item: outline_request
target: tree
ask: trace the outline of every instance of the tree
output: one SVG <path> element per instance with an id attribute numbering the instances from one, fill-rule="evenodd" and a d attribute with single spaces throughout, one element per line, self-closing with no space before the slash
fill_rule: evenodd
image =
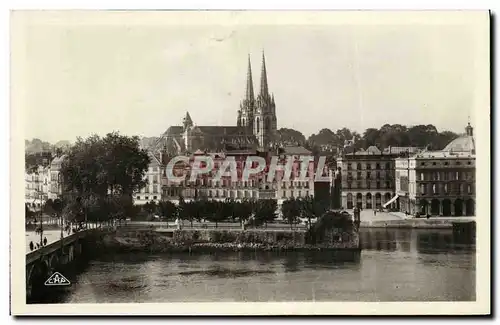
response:
<path id="1" fill-rule="evenodd" d="M 207 201 L 209 200 L 203 202 L 205 206 L 203 211 L 206 213 L 206 219 L 212 222 L 215 222 L 216 226 L 216 228 L 218 227 L 218 223 L 223 221 L 227 219 L 229 216 L 222 211 L 224 208 L 225 202 L 220 202 L 213 200 Z"/>
<path id="2" fill-rule="evenodd" d="M 152 201 L 147 202 L 143 205 L 143 209 L 148 215 L 152 215 L 157 212 L 157 206 L 155 201 L 151 200 Z"/>
<path id="3" fill-rule="evenodd" d="M 285 200 L 282 204 L 282 214 L 285 220 L 289 223 L 291 228 L 293 228 L 293 225 L 298 222 L 298 218 L 300 214 L 300 208 L 298 200 L 294 198 L 292 198 Z"/>
<path id="4" fill-rule="evenodd" d="M 322 200 L 318 200 L 311 196 L 299 199 L 300 214 L 303 218 L 307 218 L 309 227 L 311 227 L 312 223 L 311 221 L 313 218 L 317 218 L 323 214 L 328 208 L 327 203 Z"/>
<path id="5" fill-rule="evenodd" d="M 340 232 L 352 233 L 354 226 L 353 220 L 349 214 L 338 211 L 328 211 L 320 216 L 315 224 L 312 229 L 315 239 L 322 240 L 327 232 L 332 232 L 330 231 L 336 230 Z"/>
<path id="6" fill-rule="evenodd" d="M 88 217 L 99 220 L 121 215 L 115 203 L 115 196 L 127 196 L 131 197 L 133 193 L 143 187 L 147 182 L 144 177 L 150 161 L 148 153 L 144 150 L 139 149 L 139 137 L 122 136 L 117 133 L 109 133 L 103 139 L 96 135 L 91 136 L 86 139 L 78 138 L 76 143 L 71 148 L 66 159 L 64 160 L 61 171 L 65 192 L 71 194 L 72 199 L 67 202 L 69 206 L 66 210 L 75 218 L 79 218 L 83 215 L 86 221 Z"/>
<path id="7" fill-rule="evenodd" d="M 34 212 L 29 208 L 29 204 L 27 203 L 25 203 L 25 218 L 28 219 L 33 217 L 34 216 Z"/>
<path id="8" fill-rule="evenodd" d="M 164 218 L 167 219 L 171 219 L 176 217 L 177 216 L 178 208 L 173 202 L 169 201 L 160 201 L 158 205 L 160 215 Z"/>
<path id="9" fill-rule="evenodd" d="M 240 225 L 244 223 L 248 220 L 249 220 L 253 213 L 254 201 L 246 198 L 239 202 L 234 202 L 234 215 L 237 216 L 240 221 Z"/>
<path id="10" fill-rule="evenodd" d="M 268 222 L 272 222 L 276 219 L 277 201 L 273 199 L 264 199 L 256 201 L 254 209 L 255 223 L 257 226 L 263 224 L 267 225 Z"/>
<path id="11" fill-rule="evenodd" d="M 302 146 L 306 143 L 306 139 L 304 135 L 299 131 L 293 129 L 285 128 L 280 128 L 277 132 L 276 137 L 277 142 L 283 145 L 298 145 Z"/>
<path id="12" fill-rule="evenodd" d="M 220 213 L 222 216 L 222 220 L 227 220 L 231 219 L 234 223 L 236 218 L 235 213 L 235 204 L 234 200 L 230 198 L 226 198 L 223 202 L 218 202 L 220 203 L 219 205 Z"/>
<path id="13" fill-rule="evenodd" d="M 47 215 L 51 216 L 56 213 L 55 212 L 53 208 L 53 201 L 52 199 L 47 199 L 43 205 L 43 213 L 47 214 Z"/>

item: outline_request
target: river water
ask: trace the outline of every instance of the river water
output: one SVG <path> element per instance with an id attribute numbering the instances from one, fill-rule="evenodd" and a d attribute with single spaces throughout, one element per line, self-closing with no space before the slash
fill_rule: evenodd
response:
<path id="1" fill-rule="evenodd" d="M 475 301 L 475 250 L 472 246 L 457 243 L 450 230 L 361 229 L 361 238 L 363 250 L 356 260 L 338 260 L 325 253 L 318 254 L 298 253 L 279 255 L 275 253 L 227 253 L 214 255 L 116 254 L 102 255 L 89 263 L 85 269 L 71 277 L 72 285 L 53 302 L 72 303 L 182 302 L 252 301 L 257 302 L 281 301 Z"/>

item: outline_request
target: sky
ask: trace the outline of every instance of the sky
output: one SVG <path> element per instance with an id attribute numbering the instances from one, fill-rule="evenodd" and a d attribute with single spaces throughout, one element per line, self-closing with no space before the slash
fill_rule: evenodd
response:
<path id="1" fill-rule="evenodd" d="M 183 20 L 168 11 L 152 17 L 138 15 L 128 19 L 102 15 L 91 20 L 85 15 L 28 16 L 17 20 L 18 33 L 14 36 L 19 44 L 17 62 L 22 68 L 13 65 L 13 73 L 21 74 L 23 97 L 24 139 L 38 138 L 53 143 L 95 133 L 103 135 L 114 130 L 126 135 L 159 136 L 171 125 L 179 125 L 188 110 L 196 125 L 235 125 L 239 104 L 245 93 L 248 55 L 251 59 L 255 93 L 259 90 L 262 53 L 265 52 L 269 89 L 275 96 L 278 126 L 299 130 L 307 137 L 323 128 L 337 129 L 346 127 L 361 133 L 367 128 L 397 123 L 406 125 L 433 124 L 439 129 L 463 133 L 469 117 L 474 126 L 474 114 L 485 92 L 477 86 L 488 72 L 483 69 L 485 55 L 484 26 L 464 16 L 447 20 L 446 16 L 427 23 L 423 12 L 418 23 L 396 13 L 396 19 L 350 19 L 338 16 L 337 23 L 327 23 L 336 19 L 295 19 L 301 23 L 288 23 L 276 12 L 264 20 L 246 19 L 250 14 L 231 20 L 204 19 L 205 15 L 193 13 Z"/>

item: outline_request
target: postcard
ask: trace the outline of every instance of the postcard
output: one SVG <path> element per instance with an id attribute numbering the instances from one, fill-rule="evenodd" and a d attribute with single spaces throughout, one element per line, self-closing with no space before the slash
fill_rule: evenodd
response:
<path id="1" fill-rule="evenodd" d="M 11 11 L 11 314 L 16 315 L 490 315 L 490 12 L 484 11 L 19 11 Z"/>

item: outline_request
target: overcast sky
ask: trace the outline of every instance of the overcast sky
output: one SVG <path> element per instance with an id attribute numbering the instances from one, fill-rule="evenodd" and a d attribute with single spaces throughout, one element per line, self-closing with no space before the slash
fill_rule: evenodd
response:
<path id="1" fill-rule="evenodd" d="M 142 25 L 139 19 L 131 23 L 76 23 L 74 18 L 52 23 L 48 20 L 26 24 L 22 38 L 25 51 L 23 89 L 24 93 L 25 139 L 38 138 L 47 141 L 70 140 L 93 133 L 104 134 L 115 129 L 127 135 L 159 136 L 171 125 L 179 125 L 187 111 L 197 125 L 235 125 L 240 101 L 244 97 L 248 54 L 251 56 L 255 91 L 259 89 L 262 50 L 265 50 L 269 89 L 275 95 L 278 126 L 297 129 L 307 136 L 323 128 L 337 129 L 347 127 L 360 132 L 369 127 L 379 127 L 386 123 L 415 124 L 434 124 L 440 130 L 462 132 L 470 114 L 474 124 L 474 111 L 481 95 L 476 86 L 479 78 L 488 71 L 479 71 L 486 50 L 480 41 L 482 29 L 467 20 L 454 19 L 448 23 L 444 16 L 440 23 L 406 23 L 404 18 L 392 23 L 381 24 L 372 21 L 338 24 L 274 24 L 271 19 L 261 24 L 231 24 L 217 25 L 212 22 L 191 24 L 161 23 L 162 19 L 151 19 Z M 163 21 L 169 21 L 173 14 L 165 12 Z"/>

